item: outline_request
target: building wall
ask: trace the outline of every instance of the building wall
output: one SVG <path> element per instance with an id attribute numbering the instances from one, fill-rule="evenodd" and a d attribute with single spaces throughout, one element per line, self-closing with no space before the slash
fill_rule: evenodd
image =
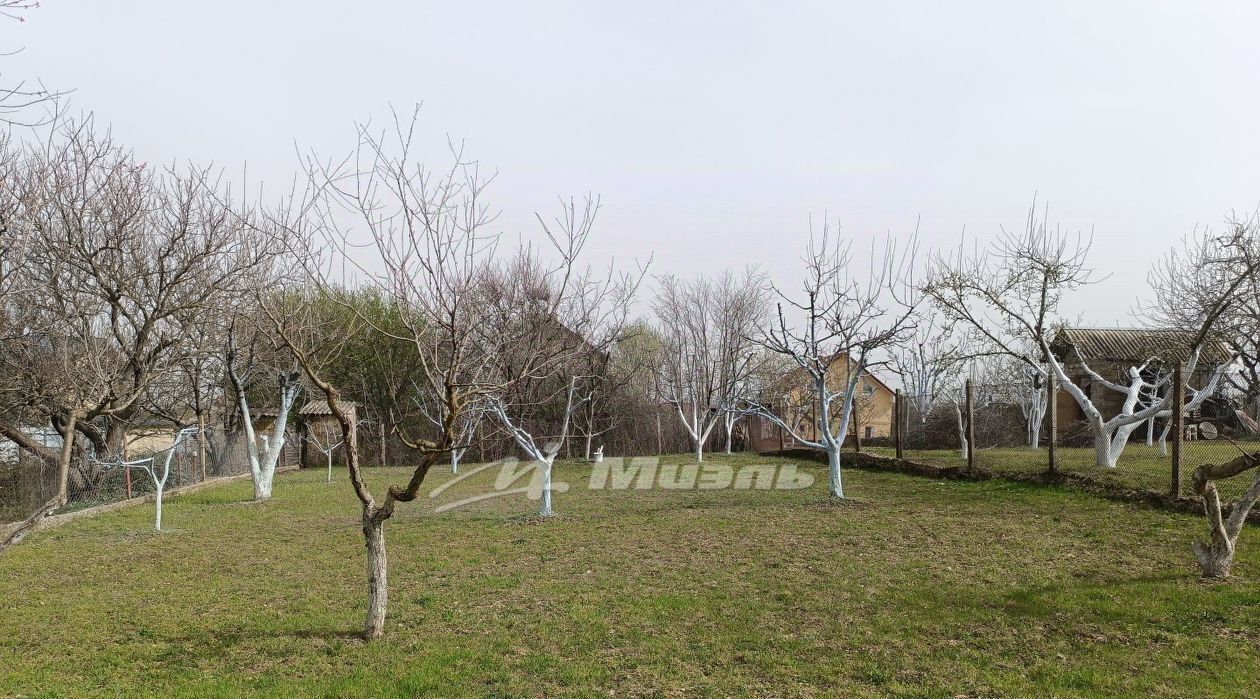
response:
<path id="1" fill-rule="evenodd" d="M 1078 366 L 1068 365 L 1065 370 L 1074 385 L 1088 387 L 1087 394 L 1106 420 L 1119 414 L 1123 406 L 1124 395 L 1108 388 L 1091 379 Z M 1057 392 L 1057 427 L 1060 432 L 1085 419 L 1084 413 L 1075 399 L 1066 391 L 1061 388 Z M 1127 373 L 1131 363 L 1109 362 L 1089 365 L 1099 374 L 1116 383 L 1122 383 L 1118 379 Z M 1210 379 L 1216 367 L 1204 367 L 1196 370 L 1189 378 L 1189 383 L 1193 386 L 1204 386 Z"/>
<path id="2" fill-rule="evenodd" d="M 895 400 L 895 393 L 878 380 L 865 375 L 858 384 L 860 406 L 857 411 L 857 420 L 850 427 L 849 435 L 851 439 L 856 425 L 856 432 L 862 439 L 883 438 L 890 437 L 892 432 L 892 417 Z M 797 445 L 789 432 L 763 417 L 754 417 L 750 432 L 750 448 L 756 451 L 772 451 Z M 832 366 L 828 382 L 837 388 L 842 387 L 848 381 L 849 363 L 836 361 Z M 816 439 L 815 419 L 812 411 L 802 417 L 795 431 L 806 439 Z M 807 387 L 793 389 L 793 402 L 799 402 Z M 833 430 L 839 427 L 839 410 L 835 410 L 832 421 Z"/>

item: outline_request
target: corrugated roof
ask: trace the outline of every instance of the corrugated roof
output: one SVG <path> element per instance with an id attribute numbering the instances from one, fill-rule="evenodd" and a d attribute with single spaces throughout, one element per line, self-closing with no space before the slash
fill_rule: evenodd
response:
<path id="1" fill-rule="evenodd" d="M 322 399 L 309 401 L 298 410 L 299 415 L 327 416 L 332 414 L 330 409 L 326 400 Z M 356 406 L 355 402 L 346 401 L 339 401 L 338 404 L 343 410 L 353 410 Z"/>
<path id="2" fill-rule="evenodd" d="M 1062 328 L 1057 332 L 1052 347 L 1059 356 L 1073 346 L 1085 361 L 1115 361 L 1141 363 L 1153 357 L 1169 362 L 1183 362 L 1188 359 L 1195 336 L 1193 332 L 1174 330 L 1123 328 Z M 1207 364 L 1220 364 L 1230 361 L 1232 355 L 1223 343 L 1209 341 L 1200 353 L 1200 362 Z"/>

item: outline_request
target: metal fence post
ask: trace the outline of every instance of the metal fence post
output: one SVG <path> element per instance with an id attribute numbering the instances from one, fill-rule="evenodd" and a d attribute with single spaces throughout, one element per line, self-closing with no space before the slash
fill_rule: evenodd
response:
<path id="1" fill-rule="evenodd" d="M 1170 493 L 1173 498 L 1179 497 L 1180 493 L 1181 470 L 1182 464 L 1182 443 L 1184 435 L 1184 420 L 1185 388 L 1182 368 L 1179 363 L 1174 369 L 1173 378 L 1173 404 L 1171 408 L 1173 424 L 1173 439 L 1171 457 L 1171 476 Z"/>
<path id="2" fill-rule="evenodd" d="M 904 458 L 903 437 L 903 421 L 902 417 L 903 405 L 903 395 L 900 389 L 897 389 L 894 396 L 894 408 L 893 412 L 895 443 L 895 457 L 900 460 Z"/>
<path id="3" fill-rule="evenodd" d="M 1053 474 L 1057 473 L 1057 440 L 1058 436 L 1057 425 L 1057 379 L 1052 369 L 1048 376 L 1047 392 L 1049 404 L 1048 408 L 1049 422 L 1048 445 L 1048 473 Z"/>
<path id="4" fill-rule="evenodd" d="M 975 467 L 975 453 L 976 449 L 975 440 L 974 417 L 973 388 L 972 380 L 968 379 L 965 386 L 966 420 L 967 444 L 967 467 L 968 471 L 973 471 Z"/>

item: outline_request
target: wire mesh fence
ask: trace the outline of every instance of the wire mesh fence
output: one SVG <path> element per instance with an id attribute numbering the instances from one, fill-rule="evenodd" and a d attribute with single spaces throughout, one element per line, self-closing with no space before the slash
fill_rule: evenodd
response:
<path id="1" fill-rule="evenodd" d="M 956 391 L 932 395 L 900 395 L 897 408 L 901 453 L 907 459 L 939 466 L 974 467 L 997 473 L 1046 473 L 1054 470 L 1110 485 L 1191 496 L 1193 472 L 1198 465 L 1227 462 L 1243 453 L 1260 451 L 1260 438 L 1254 418 L 1223 394 L 1183 410 L 1180 422 L 1171 409 L 1158 412 L 1155 416 L 1099 436 L 1069 393 L 1040 389 L 1017 391 L 1012 386 L 975 384 Z M 1231 500 L 1250 487 L 1253 476 L 1245 474 L 1216 482 L 1222 497 Z M 893 455 L 896 445 L 872 449 L 878 453 Z"/>
<path id="2" fill-rule="evenodd" d="M 174 447 L 165 487 L 169 490 L 218 478 L 250 473 L 245 432 L 209 428 L 202 436 L 194 434 Z M 67 504 L 58 510 L 63 513 L 148 495 L 157 490 L 153 478 L 143 469 L 122 467 L 118 459 L 101 459 L 92 454 L 80 451 L 72 456 L 67 479 Z M 58 493 L 58 468 L 55 464 L 24 450 L 10 449 L 0 453 L 0 524 L 21 521 L 37 511 Z M 153 457 L 160 476 L 167 453 L 176 439 L 177 429 L 146 434 L 129 444 L 124 455 L 126 460 L 133 462 Z M 278 467 L 298 464 L 301 441 L 296 434 L 289 433 L 281 452 Z M 60 449 L 58 440 L 48 440 L 47 446 Z M 259 449 L 265 448 L 264 440 L 259 438 Z"/>

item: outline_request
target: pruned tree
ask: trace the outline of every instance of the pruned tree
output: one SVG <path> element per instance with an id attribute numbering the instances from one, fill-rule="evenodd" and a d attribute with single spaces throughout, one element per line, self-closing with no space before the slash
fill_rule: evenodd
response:
<path id="1" fill-rule="evenodd" d="M 332 483 L 333 467 L 333 461 L 332 457 L 336 449 L 344 445 L 344 441 L 341 436 L 339 428 L 335 428 L 326 422 L 322 422 L 316 426 L 308 426 L 305 433 L 309 444 L 326 457 L 327 471 L 326 483 Z"/>
<path id="2" fill-rule="evenodd" d="M 252 326 L 252 320 L 239 317 L 231 320 L 227 330 L 224 363 L 228 380 L 239 413 L 253 483 L 255 500 L 265 500 L 271 497 L 276 469 L 285 444 L 289 417 L 302 388 L 301 369 L 277 335 Z M 268 380 L 262 382 L 267 388 L 274 389 L 278 397 L 275 418 L 267 435 L 257 435 L 254 424 L 256 416 L 250 406 L 249 395 L 257 380 L 257 374 L 266 374 Z M 295 317 L 281 319 L 282 324 L 294 322 Z"/>
<path id="3" fill-rule="evenodd" d="M 671 405 L 690 436 L 697 462 L 703 461 L 704 446 L 718 423 L 726 423 L 729 442 L 730 429 L 753 397 L 751 379 L 758 365 L 757 344 L 751 339 L 765 315 L 765 277 L 754 268 L 748 268 L 740 278 L 727 271 L 716 281 L 704 278 L 685 281 L 670 275 L 662 276 L 653 306 L 662 340 L 659 383 L 662 399 Z"/>
<path id="4" fill-rule="evenodd" d="M 1089 285 L 1095 280 L 1088 262 L 1089 243 L 1052 230 L 1031 211 L 1024 230 L 1012 233 L 1004 230 L 989 248 L 970 256 L 960 253 L 952 257 L 937 256 L 925 290 L 948 319 L 967 324 L 996 348 L 1034 367 L 1043 362 L 1053 372 L 1059 385 L 1078 403 L 1094 435 L 1096 464 L 1113 469 L 1134 429 L 1169 407 L 1168 393 L 1141 406 L 1150 389 L 1161 389 L 1168 379 L 1151 379 L 1147 369 L 1161 359 L 1153 356 L 1139 365 L 1129 367 L 1122 378 L 1112 380 L 1100 374 L 1075 352 L 1071 358 L 1092 381 L 1124 396 L 1119 413 L 1105 416 L 1085 391 L 1070 380 L 1064 366 L 1069 357 L 1059 357 L 1051 348 L 1051 333 L 1058 303 L 1064 293 Z M 1212 289 L 1212 299 L 1199 309 L 1204 313 L 1197 318 L 1185 373 L 1192 376 L 1201 350 L 1216 320 L 1228 305 L 1236 279 Z M 1032 345 L 1041 356 L 1022 352 L 1019 347 Z"/>
<path id="5" fill-rule="evenodd" d="M 590 239 L 600 202 L 589 196 L 581 207 L 573 199 L 563 202 L 561 214 L 549 222 L 538 216 L 554 258 L 549 262 L 525 247 L 512 258 L 488 271 L 482 283 L 483 351 L 490 351 L 499 389 L 488 394 L 488 409 L 515 443 L 538 467 L 541 479 L 540 517 L 553 516 L 551 480 L 554 463 L 567 440 L 575 412 L 591 398 L 590 376 L 580 373 L 591 354 L 605 358 L 625 328 L 631 303 L 643 274 L 618 273 L 611 268 L 597 272 L 580 264 L 581 253 Z M 556 420 L 545 419 L 549 407 L 561 408 Z"/>
<path id="6" fill-rule="evenodd" d="M 419 114 L 413 111 L 409 120 L 395 117 L 391 128 L 382 133 L 367 125 L 358 125 L 358 142 L 351 156 L 339 161 L 323 161 L 312 155 L 304 160 L 310 188 L 270 211 L 264 228 L 287 243 L 293 262 L 313 285 L 309 292 L 270 299 L 262 306 L 281 342 L 293 353 L 312 388 L 323 395 L 343 434 L 348 479 L 361 506 L 361 527 L 367 551 L 369 595 L 363 635 L 370 640 L 382 636 L 388 605 L 388 566 L 384 528 L 399 503 L 413 502 L 433 465 L 458 445 L 460 426 L 468 404 L 500 388 L 490 370 L 491 355 L 483 351 L 477 287 L 487 267 L 494 239 L 484 231 L 493 217 L 481 200 L 486 181 L 475 164 L 453 148 L 449 165 L 437 172 L 419 162 L 413 137 Z M 387 417 L 393 435 L 419 456 L 406 482 L 389 486 L 379 501 L 365 481 L 359 460 L 356 424 L 340 398 L 345 389 L 328 379 L 328 336 L 371 332 L 380 342 L 397 342 L 406 347 L 420 374 L 414 388 L 444 404 L 443 423 L 438 429 L 411 430 L 416 404 L 411 393 L 402 394 Z M 378 290 L 386 301 L 400 310 L 398 328 L 382 327 L 368 315 L 356 312 L 357 326 L 316 332 L 317 323 L 285 322 L 311 314 L 311 309 L 329 301 L 353 310 L 340 285 L 346 265 L 358 270 L 360 283 Z"/>
<path id="7" fill-rule="evenodd" d="M 165 490 L 170 474 L 171 463 L 181 445 L 198 432 L 198 428 L 194 427 L 179 430 L 170 446 L 138 459 L 128 460 L 120 458 L 113 461 L 99 463 L 108 468 L 136 469 L 145 472 L 150 478 L 154 487 L 155 519 L 154 526 L 155 531 L 162 531 L 163 505 Z"/>
<path id="8" fill-rule="evenodd" d="M 758 342 L 769 351 L 790 359 L 808 379 L 812 433 L 807 433 L 764 405 L 757 405 L 758 413 L 787 431 L 800 444 L 828 453 L 830 496 L 844 498 L 841 468 L 841 451 L 853 421 L 853 412 L 862 377 L 875 367 L 887 365 L 891 360 L 889 353 L 911 332 L 918 299 L 914 282 L 915 243 L 900 250 L 891 238 L 880 247 L 873 245 L 867 273 L 857 274 L 850 242 L 833 233 L 825 223 L 819 235 L 812 234 L 804 259 L 806 274 L 798 298 L 778 290 L 777 318 L 764 329 Z"/>
<path id="9" fill-rule="evenodd" d="M 764 384 L 767 355 L 761 351 L 754 340 L 768 318 L 768 279 L 756 266 L 745 269 L 743 276 L 736 276 L 728 270 L 716 281 L 714 300 L 716 307 L 716 323 L 719 333 L 719 388 L 718 393 L 725 444 L 725 453 L 732 453 L 734 426 L 739 419 L 756 414 L 749 406 L 756 401 Z"/>
<path id="10" fill-rule="evenodd" d="M 1225 509 L 1222 505 L 1215 481 L 1240 475 L 1260 465 L 1260 452 L 1244 453 L 1230 461 L 1220 465 L 1206 464 L 1198 466 L 1193 473 L 1192 486 L 1193 492 L 1202 497 L 1208 526 L 1208 542 L 1194 542 L 1192 546 L 1197 561 L 1203 575 L 1208 578 L 1223 579 L 1229 576 L 1236 549 L 1237 542 L 1251 509 L 1260 498 L 1260 471 L 1257 472 L 1249 488 Z"/>

